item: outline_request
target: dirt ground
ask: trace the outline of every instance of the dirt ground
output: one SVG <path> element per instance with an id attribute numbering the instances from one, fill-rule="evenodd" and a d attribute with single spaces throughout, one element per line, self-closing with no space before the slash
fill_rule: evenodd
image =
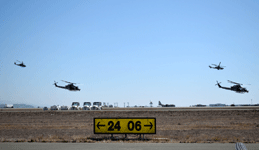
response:
<path id="1" fill-rule="evenodd" d="M 230 110 L 226 109 L 218 110 L 205 110 L 201 109 L 178 111 L 170 110 L 162 111 L 141 109 L 143 110 L 125 111 L 121 110 L 113 111 L 100 110 L 100 111 L 21 111 L 0 111 L 0 142 L 97 142 L 101 140 L 103 142 L 114 142 L 108 138 L 111 136 L 108 134 L 93 134 L 93 118 L 106 117 L 156 117 L 156 134 L 145 135 L 145 142 L 160 143 L 234 143 L 238 142 L 249 143 L 259 143 L 259 108 L 255 109 L 242 109 Z M 124 142 L 143 142 L 139 140 L 137 135 L 128 135 L 129 140 Z M 123 140 L 125 134 L 114 134 L 115 139 Z"/>

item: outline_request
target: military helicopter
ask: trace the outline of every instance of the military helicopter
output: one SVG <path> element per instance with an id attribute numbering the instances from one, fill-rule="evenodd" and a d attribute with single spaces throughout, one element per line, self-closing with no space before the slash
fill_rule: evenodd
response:
<path id="1" fill-rule="evenodd" d="M 218 64 L 220 65 L 212 64 L 213 65 L 216 67 L 208 66 L 211 68 L 219 70 L 223 70 L 225 68 L 222 68 L 226 66 L 220 66 L 221 62 Z"/>
<path id="2" fill-rule="evenodd" d="M 15 65 L 23 67 L 25 67 L 27 66 L 22 63 L 24 62 L 21 62 L 17 60 L 19 62 L 20 62 L 20 64 L 16 64 L 16 62 L 14 62 Z"/>
<path id="3" fill-rule="evenodd" d="M 217 80 L 217 84 L 214 85 L 218 85 L 218 87 L 224 89 L 234 91 L 238 93 L 242 93 L 242 94 L 246 92 L 248 93 L 249 91 L 245 88 L 244 88 L 240 86 L 244 84 L 237 83 L 229 80 L 227 81 L 233 84 L 234 84 L 236 85 L 229 87 L 231 88 L 225 87 L 223 87 L 220 85 L 221 81 L 219 84 Z"/>
<path id="4" fill-rule="evenodd" d="M 80 91 L 80 90 L 77 85 L 76 87 L 74 84 L 78 84 L 79 83 L 74 83 L 62 80 L 61 81 L 68 83 L 70 83 L 68 85 L 64 86 L 58 86 L 57 83 L 59 82 L 54 81 L 54 84 L 56 87 L 66 89 L 72 91 Z"/>

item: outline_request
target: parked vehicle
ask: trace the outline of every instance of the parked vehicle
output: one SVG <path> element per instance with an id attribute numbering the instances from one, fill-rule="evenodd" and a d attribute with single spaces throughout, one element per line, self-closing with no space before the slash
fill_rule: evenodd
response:
<path id="1" fill-rule="evenodd" d="M 92 106 L 91 107 L 91 102 L 84 102 L 83 106 L 83 110 L 91 110 Z"/>
<path id="2" fill-rule="evenodd" d="M 91 110 L 101 110 L 102 108 L 102 103 L 100 102 L 94 102 L 92 107 Z"/>
<path id="3" fill-rule="evenodd" d="M 68 106 L 60 106 L 60 110 L 68 110 Z"/>
<path id="4" fill-rule="evenodd" d="M 80 104 L 79 102 L 73 102 L 70 108 L 70 110 L 80 110 L 80 106 L 79 108 Z"/>
<path id="5" fill-rule="evenodd" d="M 58 107 L 55 105 L 54 105 L 50 107 L 50 110 L 58 110 Z"/>

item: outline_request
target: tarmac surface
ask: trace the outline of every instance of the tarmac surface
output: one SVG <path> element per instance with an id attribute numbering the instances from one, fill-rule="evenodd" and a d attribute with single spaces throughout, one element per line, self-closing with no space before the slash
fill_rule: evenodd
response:
<path id="1" fill-rule="evenodd" d="M 211 144 L 207 143 L 187 143 L 189 144 L 183 143 L 1 143 L 0 146 L 0 150 L 46 150 L 44 149 L 53 150 L 72 150 L 70 149 L 83 150 L 87 149 L 96 150 L 112 150 L 116 149 L 123 150 L 170 150 L 174 149 L 179 150 L 235 150 L 235 143 L 224 143 L 226 144 L 214 143 Z M 246 148 L 249 150 L 259 150 L 259 144 L 245 144 Z"/>

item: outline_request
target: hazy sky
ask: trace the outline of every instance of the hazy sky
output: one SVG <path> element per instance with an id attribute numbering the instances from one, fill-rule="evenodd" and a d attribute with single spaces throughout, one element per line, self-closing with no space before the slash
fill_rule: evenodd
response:
<path id="1" fill-rule="evenodd" d="M 74 101 L 82 102 L 87 101 L 92 102 L 96 101 L 113 103 L 118 102 L 120 107 L 125 102 L 129 102 L 130 106 L 137 105 L 149 105 L 150 99 L 157 106 L 159 99 L 163 103 L 175 104 L 177 106 L 187 106 L 197 104 L 211 104 L 215 103 L 236 104 L 252 103 L 259 103 L 259 41 L 259 0 L 181 0 L 156 1 L 148 0 L 74 0 L 0 0 L 0 103 L 23 103 L 37 106 L 64 105 L 70 105 Z M 215 85 L 218 80 L 222 86 L 228 87 L 233 86 L 227 80 L 253 85 L 246 86 L 250 93 L 240 94 L 219 88 Z M 61 86 L 67 85 L 60 80 L 66 80 L 71 82 L 82 83 L 80 92 L 74 92 L 54 87 L 54 79 Z M 208 68 L 209 64 L 218 64 L 220 61 L 226 68 L 220 71 Z M 23 61 L 27 67 L 23 68 L 13 65 L 16 60 Z"/>

